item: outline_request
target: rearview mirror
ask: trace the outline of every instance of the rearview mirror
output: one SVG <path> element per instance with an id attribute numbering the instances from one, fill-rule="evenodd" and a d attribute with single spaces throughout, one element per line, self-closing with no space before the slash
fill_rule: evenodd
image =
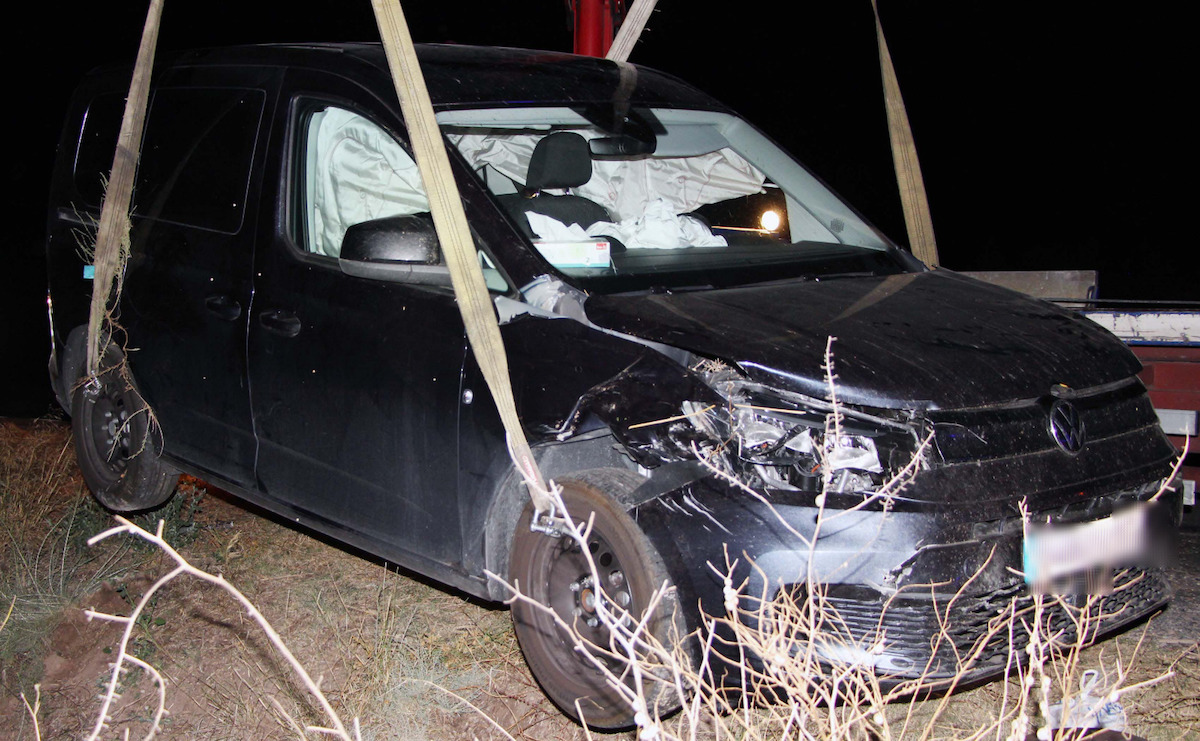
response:
<path id="1" fill-rule="evenodd" d="M 594 138 L 589 141 L 589 149 L 592 155 L 599 156 L 628 156 L 653 154 L 656 149 L 656 142 L 651 133 L 651 137 L 648 141 L 628 135 L 624 135 Z"/>

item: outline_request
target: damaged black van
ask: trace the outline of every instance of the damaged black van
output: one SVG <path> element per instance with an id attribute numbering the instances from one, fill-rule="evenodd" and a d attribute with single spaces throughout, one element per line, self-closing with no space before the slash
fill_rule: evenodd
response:
<path id="1" fill-rule="evenodd" d="M 668 76 L 628 64 L 547 52 L 429 46 L 419 54 L 506 343 L 520 417 L 544 472 L 558 482 L 575 517 L 596 516 L 591 546 L 610 599 L 637 609 L 667 580 L 679 612 L 650 626 L 696 629 L 705 615 L 725 615 L 722 573 L 731 555 L 746 597 L 801 594 L 809 572 L 827 589 L 851 645 L 872 645 L 850 658 L 891 677 L 950 677 L 971 652 L 970 678 L 1003 670 L 1009 634 L 976 646 L 993 616 L 1028 603 L 1037 582 L 1071 577 L 1051 554 L 1071 551 L 1074 572 L 1123 565 L 1103 600 L 1102 633 L 1139 619 L 1166 604 L 1169 588 L 1137 549 L 1095 548 L 1117 526 L 1135 546 L 1179 520 L 1179 498 L 1162 487 L 1174 456 L 1137 375 L 1139 362 L 1106 331 L 1064 310 L 942 270 L 926 270 L 757 129 L 715 100 Z M 92 271 L 78 244 L 96 222 L 128 85 L 129 69 L 95 71 L 77 90 L 62 137 L 53 181 L 47 241 L 54 348 L 50 371 L 59 401 L 72 416 L 80 465 L 95 496 L 113 511 L 152 509 L 170 497 L 179 471 L 197 475 L 294 521 L 481 598 L 503 600 L 510 592 L 484 572 L 514 581 L 601 644 L 585 558 L 568 540 L 531 526 L 528 501 L 510 462 L 497 412 L 469 349 L 382 50 L 376 45 L 283 45 L 191 52 L 157 68 L 135 188 L 131 251 L 112 344 L 98 378 L 81 378 Z M 516 631 L 532 671 L 558 706 L 596 726 L 628 725 L 632 712 L 542 613 L 518 607 Z M 851 512 L 806 547 L 821 510 Z M 1042 529 L 1026 538 L 1022 506 Z M 940 625 L 953 626 L 945 643 L 929 643 Z M 825 378 L 829 346 L 837 381 Z"/>

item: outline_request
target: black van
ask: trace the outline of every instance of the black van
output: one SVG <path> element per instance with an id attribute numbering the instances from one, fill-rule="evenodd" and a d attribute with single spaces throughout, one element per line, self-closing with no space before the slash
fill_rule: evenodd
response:
<path id="1" fill-rule="evenodd" d="M 949 677 L 1002 610 L 1028 605 L 1032 585 L 1140 560 L 1149 528 L 1177 523 L 1180 500 L 1169 490 L 1150 508 L 1175 456 L 1137 377 L 1139 363 L 1111 334 L 1069 312 L 943 270 L 927 271 L 763 134 L 720 103 L 669 76 L 629 64 L 536 51 L 429 46 L 419 53 L 506 343 L 520 417 L 546 475 L 556 478 L 575 517 L 596 516 L 591 545 L 610 599 L 637 611 L 666 579 L 676 606 L 649 626 L 662 637 L 726 612 L 721 573 L 731 553 L 746 599 L 801 594 L 811 572 L 840 612 L 845 641 L 876 647 L 852 657 L 891 677 Z M 97 379 L 81 378 L 92 268 L 78 245 L 96 222 L 128 85 L 129 69 L 95 71 L 78 89 L 61 139 L 49 211 L 48 250 L 54 348 L 50 372 L 60 403 L 72 414 L 80 465 L 98 499 L 116 512 L 156 507 L 171 495 L 177 472 L 191 472 L 288 518 L 478 597 L 499 600 L 510 594 L 485 571 L 513 581 L 603 645 L 583 554 L 566 539 L 532 526 L 526 496 L 510 464 L 497 412 L 468 347 L 381 47 L 344 44 L 253 47 L 185 53 L 157 68 L 134 197 L 132 244 L 114 336 Z M 529 664 L 551 699 L 596 726 L 627 725 L 631 711 L 541 612 L 515 608 L 517 632 Z M 1102 604 L 1106 632 L 1165 605 L 1168 589 L 1154 570 L 1122 568 Z M 966 673 L 979 678 L 1004 669 L 1009 637 L 1006 632 L 980 647 Z M 846 513 L 809 546 L 821 510 Z M 955 628 L 940 646 L 929 641 L 943 620 Z M 1021 504 L 1043 528 L 1026 538 Z M 825 379 L 826 348 L 832 348 L 836 382 Z M 1096 546 L 1116 526 L 1128 536 Z M 1070 551 L 1071 570 L 1052 554 Z"/>

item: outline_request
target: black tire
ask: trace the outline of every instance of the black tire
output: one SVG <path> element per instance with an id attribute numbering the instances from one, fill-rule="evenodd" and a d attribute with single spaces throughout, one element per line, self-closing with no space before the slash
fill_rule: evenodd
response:
<path id="1" fill-rule="evenodd" d="M 595 514 L 590 546 L 600 577 L 609 581 L 606 589 L 611 600 L 628 603 L 626 610 L 639 619 L 655 591 L 668 577 L 661 557 L 632 519 L 616 502 L 644 480 L 631 472 L 605 469 L 584 472 L 560 481 L 565 506 L 578 523 Z M 576 650 L 564 631 L 544 612 L 520 601 L 513 603 L 514 628 L 530 671 L 560 710 L 595 729 L 615 729 L 633 726 L 633 711 L 617 690 L 608 685 L 602 673 Z M 550 608 L 569 625 L 576 625 L 581 636 L 606 649 L 610 636 L 604 627 L 587 625 L 590 572 L 581 550 L 570 537 L 552 537 L 529 529 L 533 505 L 526 506 L 513 537 L 510 573 L 525 595 Z M 660 604 L 648 628 L 665 647 L 683 636 L 683 623 L 673 594 Z M 647 685 L 648 705 L 662 715 L 678 708 L 676 693 L 657 681 Z"/>
<path id="2" fill-rule="evenodd" d="M 160 460 L 161 440 L 149 407 L 126 377 L 127 370 L 119 352 L 112 350 L 105 355 L 96 384 L 81 378 L 72 395 L 72 426 L 78 463 L 87 485 L 101 505 L 114 512 L 133 512 L 155 508 L 167 501 L 175 490 L 179 474 Z"/>

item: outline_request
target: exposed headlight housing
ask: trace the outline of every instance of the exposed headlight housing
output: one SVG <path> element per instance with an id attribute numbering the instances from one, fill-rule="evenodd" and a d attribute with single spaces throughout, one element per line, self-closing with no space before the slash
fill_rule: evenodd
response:
<path id="1" fill-rule="evenodd" d="M 684 402 L 683 412 L 711 447 L 712 459 L 721 461 L 731 474 L 754 478 L 767 488 L 836 493 L 873 493 L 911 460 L 919 444 L 918 425 L 909 415 L 888 410 L 876 412 L 831 403 L 736 378 L 709 379 L 712 386 L 726 401 L 723 405 Z"/>

